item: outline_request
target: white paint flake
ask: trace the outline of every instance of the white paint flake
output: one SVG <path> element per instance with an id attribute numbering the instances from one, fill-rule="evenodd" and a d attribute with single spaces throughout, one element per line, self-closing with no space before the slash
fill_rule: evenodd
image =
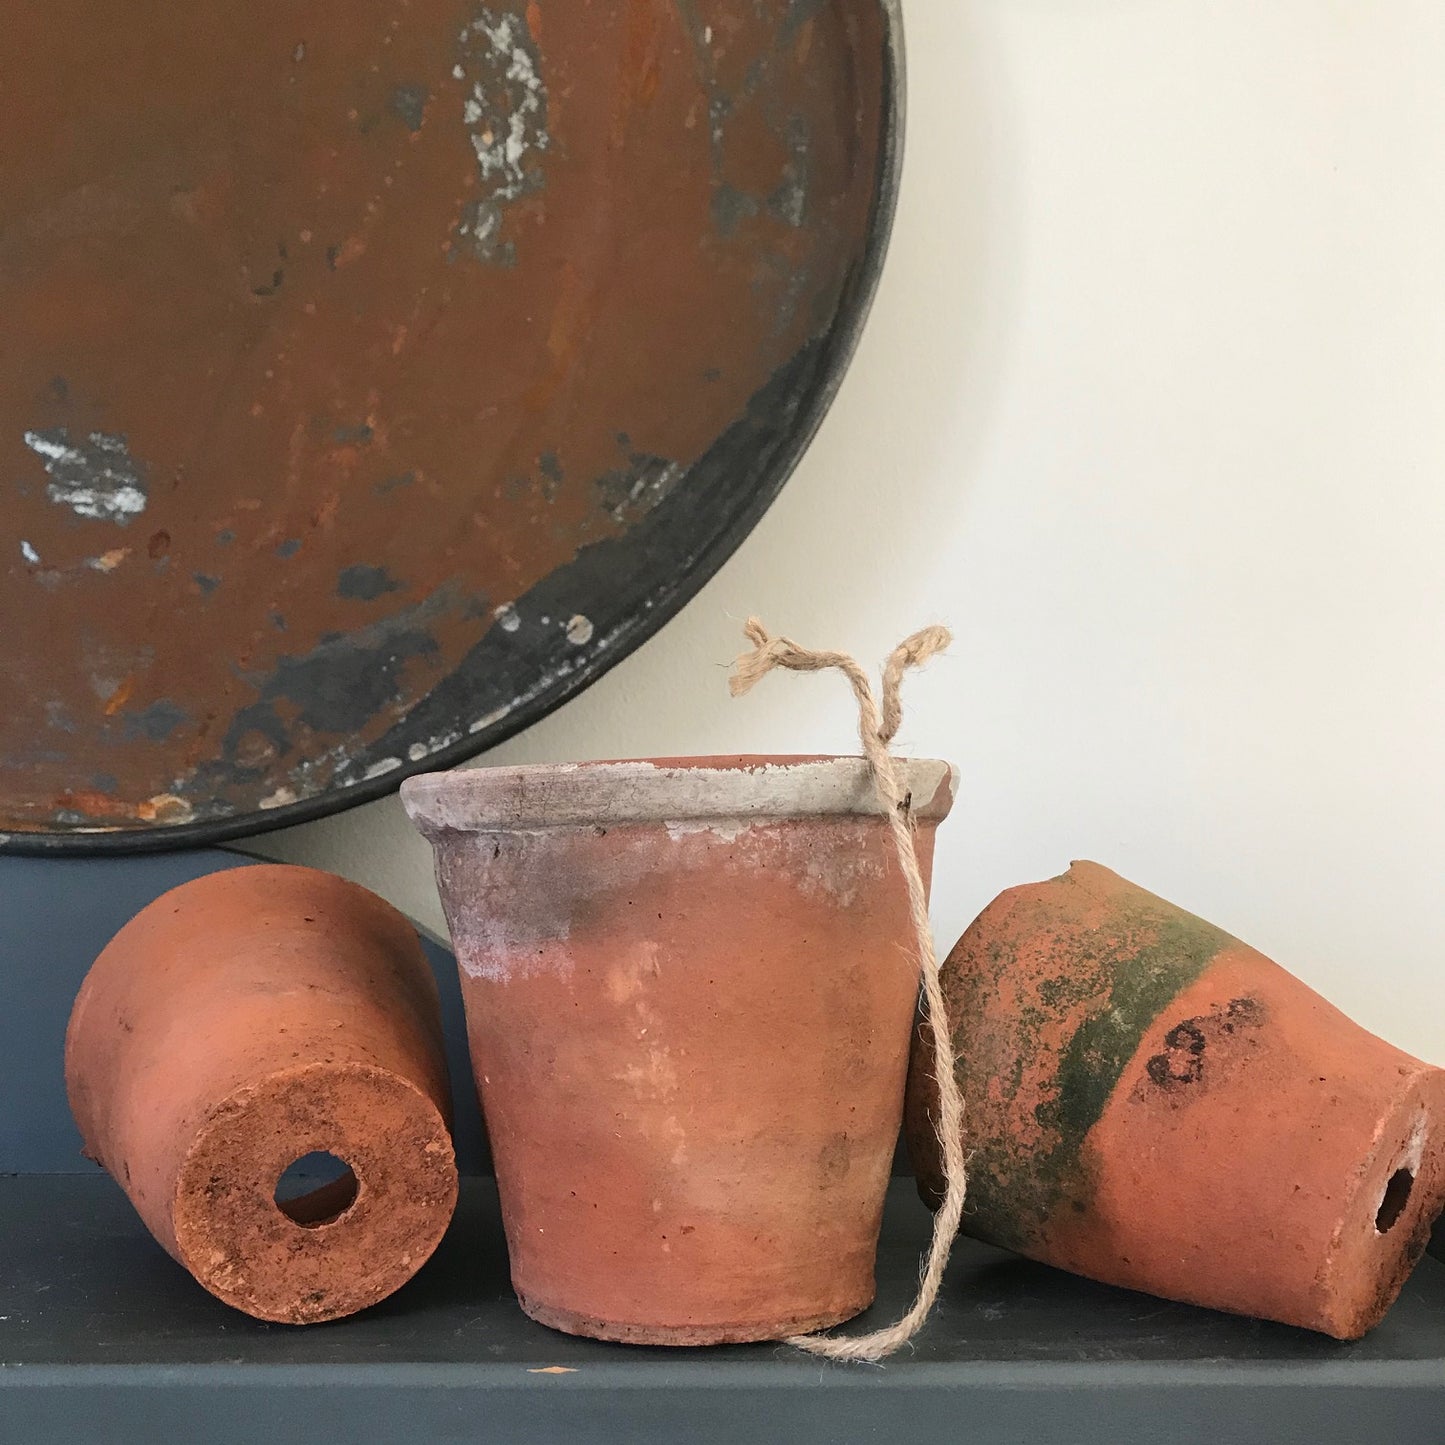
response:
<path id="1" fill-rule="evenodd" d="M 523 164 L 531 150 L 544 150 L 549 142 L 544 120 L 546 93 L 533 57 L 522 38 L 526 27 L 520 17 L 503 14 L 491 22 L 479 20 L 474 28 L 484 33 L 492 49 L 492 59 L 507 56 L 505 78 L 521 91 L 503 129 L 487 122 L 483 129 L 472 129 L 473 146 L 483 180 L 501 179 L 493 194 L 502 199 L 516 199 L 528 190 L 528 177 Z M 468 104 L 470 124 L 475 127 L 486 120 L 487 91 L 481 82 L 474 83 Z"/>
<path id="2" fill-rule="evenodd" d="M 585 615 L 577 614 L 570 619 L 566 626 L 566 635 L 569 642 L 579 646 L 584 645 L 590 641 L 594 634 L 594 625 Z"/>
<path id="3" fill-rule="evenodd" d="M 143 471 L 130 455 L 125 437 L 92 431 L 87 438 L 73 440 L 66 427 L 43 432 L 25 432 L 25 444 L 41 459 L 51 480 L 46 492 L 51 502 L 68 507 L 80 517 L 126 525 L 131 518 L 144 512 L 148 501 Z"/>
<path id="4" fill-rule="evenodd" d="M 514 633 L 518 631 L 521 625 L 521 619 L 512 603 L 505 603 L 495 609 L 493 614 L 502 630 L 509 633 Z"/>
<path id="5" fill-rule="evenodd" d="M 468 730 L 470 734 L 475 734 L 505 719 L 513 710 L 513 706 L 509 704 L 498 708 L 488 713 L 471 724 Z"/>
<path id="6" fill-rule="evenodd" d="M 485 6 L 461 34 L 462 61 L 453 69 L 453 76 L 467 86 L 461 115 L 475 156 L 482 187 L 482 197 L 468 205 L 458 231 L 481 260 L 507 265 L 515 261 L 515 247 L 499 239 L 506 206 L 545 185 L 538 157 L 550 147 L 547 89 L 540 73 L 538 53 L 523 15 Z"/>
<path id="7" fill-rule="evenodd" d="M 457 742 L 462 735 L 458 732 L 449 732 L 434 737 L 426 742 L 419 742 L 411 745 L 408 750 L 408 760 L 414 763 L 423 761 L 437 753 L 442 752 Z"/>
<path id="8" fill-rule="evenodd" d="M 191 823 L 195 818 L 194 808 L 185 799 L 173 793 L 163 793 L 151 797 L 148 801 L 148 808 L 155 821 L 165 826 L 176 826 Z"/>
<path id="9" fill-rule="evenodd" d="M 29 541 L 21 540 L 20 547 L 21 554 L 25 561 L 31 564 L 39 564 L 40 558 L 36 550 Z"/>

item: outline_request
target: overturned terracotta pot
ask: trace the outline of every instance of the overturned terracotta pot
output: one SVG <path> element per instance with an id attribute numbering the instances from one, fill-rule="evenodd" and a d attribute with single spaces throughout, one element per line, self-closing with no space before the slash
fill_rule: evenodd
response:
<path id="1" fill-rule="evenodd" d="M 983 1239 L 1091 1278 L 1170 1298 L 1356 1339 L 1380 1321 L 1424 1249 L 1445 1200 L 1445 1075 L 1369 1034 L 1283 969 L 1230 935 L 1087 861 L 1057 879 L 1003 893 L 965 933 L 944 968 L 966 1106 L 970 1170 L 965 1229 Z M 942 1188 L 937 1144 L 929 1124 L 934 1090 L 928 1048 L 917 1044 L 909 1081 L 908 1140 L 925 1199 Z"/>
<path id="2" fill-rule="evenodd" d="M 116 1177 L 159 1242 L 218 1298 L 260 1319 L 299 1324 L 338 1318 L 380 1301 L 408 1281 L 433 1252 L 452 1217 L 457 1190 L 437 987 L 411 924 L 380 898 L 334 876 L 300 867 L 256 866 L 215 874 L 166 893 L 123 928 L 90 970 L 72 1013 L 65 1050 L 68 1095 L 88 1153 Z M 347 1169 L 323 1189 L 278 1204 L 277 1185 L 293 1162 L 325 1152 Z"/>
<path id="3" fill-rule="evenodd" d="M 528 1315 L 566 1332 L 619 1341 L 679 1345 L 767 1339 L 842 1323 L 871 1303 L 881 1211 L 898 1129 L 918 983 L 905 892 L 863 759 L 708 758 L 484 770 L 411 779 L 402 788 L 407 811 L 436 847 L 438 880 L 462 973 L 473 1061 L 495 1158 L 515 1287 Z M 936 825 L 952 806 L 952 771 L 942 762 L 906 764 L 926 877 Z"/>

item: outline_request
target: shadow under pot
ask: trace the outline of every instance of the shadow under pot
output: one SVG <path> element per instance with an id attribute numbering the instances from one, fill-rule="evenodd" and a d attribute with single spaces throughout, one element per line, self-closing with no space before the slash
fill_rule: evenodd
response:
<path id="1" fill-rule="evenodd" d="M 88 1152 L 118 1181 L 157 1240 L 211 1292 L 235 1308 L 267 1321 L 302 1324 L 339 1318 L 378 1302 L 407 1282 L 433 1253 L 453 1215 L 457 1190 L 437 985 L 413 927 L 398 911 L 356 884 L 308 868 L 264 865 L 219 872 L 166 893 L 122 928 L 93 965 L 74 1004 L 65 1047 L 69 1100 Z"/>
<path id="2" fill-rule="evenodd" d="M 1278 965 L 1232 936 L 1093 863 L 1079 862 L 1061 877 L 1004 892 L 968 929 L 945 964 L 945 986 L 967 1108 L 964 1140 L 970 1162 L 965 1231 L 1033 1258 L 1109 1284 L 1354 1339 L 1380 1322 L 1421 1254 L 1445 1199 L 1445 1075 L 1367 1032 Z M 923 1195 L 934 1203 L 942 1189 L 930 1049 L 926 1037 L 915 1043 L 908 1097 L 908 1142 Z"/>
<path id="3" fill-rule="evenodd" d="M 918 983 L 905 889 L 864 760 L 739 757 L 490 769 L 412 779 L 402 786 L 406 810 L 435 847 L 438 883 L 461 969 L 472 1056 L 496 1166 L 515 1287 L 530 1317 L 567 1332 L 623 1342 L 680 1345 L 771 1339 L 839 1324 L 871 1304 L 882 1206 L 898 1131 Z M 942 762 L 905 763 L 925 878 L 931 866 L 934 830 L 953 802 L 953 772 Z"/>

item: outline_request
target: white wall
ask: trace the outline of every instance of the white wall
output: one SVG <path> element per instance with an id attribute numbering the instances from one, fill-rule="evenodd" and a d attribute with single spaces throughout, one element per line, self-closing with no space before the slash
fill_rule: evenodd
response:
<path id="1" fill-rule="evenodd" d="M 1445 61 L 1445 5 L 1426 0 L 907 0 L 912 64 L 909 168 L 894 250 L 860 357 L 813 451 L 751 540 L 678 620 L 577 702 L 488 757 L 494 763 L 695 752 L 849 750 L 855 720 L 841 679 L 773 676 L 745 701 L 728 700 L 724 675 L 750 611 L 811 645 L 844 647 L 871 661 L 923 621 L 949 621 L 956 647 L 909 687 L 905 746 L 961 765 L 962 800 L 940 839 L 934 913 L 944 947 L 1001 887 L 1057 873 L 1075 855 L 1096 858 L 1260 945 L 1380 1033 L 1445 1063 Z M 265 851 L 346 872 L 438 927 L 428 852 L 392 800 L 262 841 Z"/>

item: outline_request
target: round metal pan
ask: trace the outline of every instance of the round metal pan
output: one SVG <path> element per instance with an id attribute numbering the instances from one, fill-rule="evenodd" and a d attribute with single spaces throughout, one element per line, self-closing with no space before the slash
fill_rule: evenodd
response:
<path id="1" fill-rule="evenodd" d="M 588 685 L 678 611 L 756 524 L 806 447 L 848 364 L 877 281 L 896 199 L 903 105 L 901 21 L 895 0 L 259 0 L 10 1 L 0 69 L 0 402 L 0 850 L 118 852 L 210 843 L 317 817 L 391 791 L 410 772 L 450 767 L 522 729 Z"/>

